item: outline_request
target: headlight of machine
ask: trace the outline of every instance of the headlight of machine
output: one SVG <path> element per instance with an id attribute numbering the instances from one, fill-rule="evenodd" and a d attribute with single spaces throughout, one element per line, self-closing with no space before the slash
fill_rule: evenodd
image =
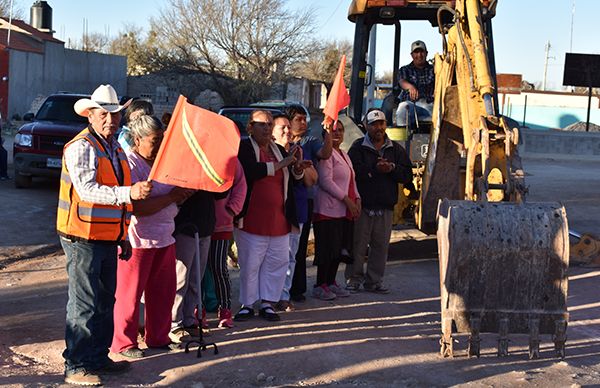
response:
<path id="1" fill-rule="evenodd" d="M 25 134 L 17 133 L 14 141 L 17 145 L 25 147 L 32 147 L 32 135 L 30 134 Z"/>

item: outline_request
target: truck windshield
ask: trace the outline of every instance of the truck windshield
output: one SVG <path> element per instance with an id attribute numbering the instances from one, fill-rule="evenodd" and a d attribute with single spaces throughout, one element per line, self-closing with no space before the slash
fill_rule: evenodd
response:
<path id="1" fill-rule="evenodd" d="M 71 98 L 67 98 L 63 97 L 59 98 L 55 98 L 49 97 L 40 108 L 36 116 L 36 120 L 67 122 L 87 123 L 88 121 L 86 117 L 79 116 L 73 109 L 74 103 L 82 97 L 79 96 L 74 96 Z"/>

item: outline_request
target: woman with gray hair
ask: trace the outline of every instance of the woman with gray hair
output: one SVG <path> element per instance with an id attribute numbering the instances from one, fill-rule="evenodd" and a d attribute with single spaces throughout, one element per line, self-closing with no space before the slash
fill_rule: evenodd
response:
<path id="1" fill-rule="evenodd" d="M 118 137 L 118 141 L 124 151 L 128 152 L 134 144 L 134 135 L 129 127 L 131 122 L 143 115 L 147 115 L 152 116 L 154 113 L 153 105 L 148 101 L 140 99 L 136 99 L 131 102 L 123 116 L 122 125 Z"/>
<path id="2" fill-rule="evenodd" d="M 144 356 L 137 343 L 139 307 L 140 296 L 145 293 L 145 343 L 150 348 L 167 348 L 170 344 L 169 334 L 171 321 L 171 312 L 176 290 L 175 259 L 175 241 L 172 235 L 175 228 L 174 219 L 178 211 L 177 204 L 182 202 L 194 192 L 190 190 L 154 182 L 152 194 L 147 199 L 133 202 L 133 214 L 129 228 L 129 239 L 133 249 L 130 261 L 120 260 L 118 264 L 116 298 L 114 310 L 114 332 L 111 351 L 132 358 L 140 358 Z M 133 148 L 127 153 L 132 182 L 147 180 L 162 140 L 164 131 L 161 123 L 157 118 L 147 115 L 143 115 L 131 121 L 129 129 L 133 140 Z"/>

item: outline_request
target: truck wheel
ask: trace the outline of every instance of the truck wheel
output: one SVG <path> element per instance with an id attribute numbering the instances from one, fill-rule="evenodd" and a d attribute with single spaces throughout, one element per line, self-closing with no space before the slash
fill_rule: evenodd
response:
<path id="1" fill-rule="evenodd" d="M 16 189 L 17 188 L 28 188 L 32 186 L 32 176 L 27 175 L 23 175 L 15 171 L 14 181 Z"/>

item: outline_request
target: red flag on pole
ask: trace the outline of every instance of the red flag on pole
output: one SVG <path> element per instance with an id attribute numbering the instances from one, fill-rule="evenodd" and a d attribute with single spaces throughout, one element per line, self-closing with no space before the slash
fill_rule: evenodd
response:
<path id="1" fill-rule="evenodd" d="M 188 103 L 184 96 L 180 96 L 175 107 L 173 114 L 149 176 L 150 180 L 186 188 L 218 192 L 223 192 L 229 189 L 232 185 L 235 173 L 240 136 L 238 129 L 234 122 L 225 117 Z"/>
<path id="2" fill-rule="evenodd" d="M 324 116 L 325 114 L 324 124 L 330 124 L 337 121 L 339 111 L 348 106 L 350 102 L 350 97 L 347 91 L 344 81 L 344 73 L 346 61 L 346 57 L 344 54 L 341 59 L 340 64 L 325 106 L 323 110 Z"/>

